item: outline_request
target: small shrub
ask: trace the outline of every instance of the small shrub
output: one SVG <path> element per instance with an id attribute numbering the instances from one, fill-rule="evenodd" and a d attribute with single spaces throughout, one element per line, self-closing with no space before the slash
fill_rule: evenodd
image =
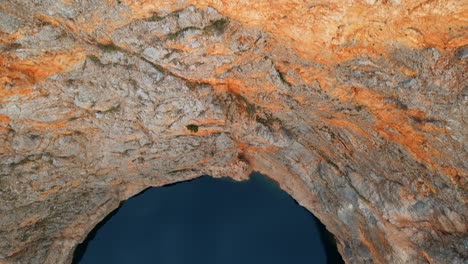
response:
<path id="1" fill-rule="evenodd" d="M 102 51 L 107 52 L 115 52 L 120 50 L 120 48 L 114 44 L 112 43 L 108 44 L 99 44 L 97 45 Z"/>
<path id="2" fill-rule="evenodd" d="M 149 22 L 155 22 L 160 21 L 164 18 L 162 17 L 161 17 L 157 14 L 155 14 L 150 17 L 145 20 Z"/>
<path id="3" fill-rule="evenodd" d="M 95 55 L 88 55 L 87 58 L 89 59 L 93 62 L 97 64 L 101 64 L 100 59 Z"/>
<path id="4" fill-rule="evenodd" d="M 199 127 L 197 126 L 199 125 L 189 124 L 191 125 L 187 125 L 186 128 L 190 131 L 194 133 L 198 132 Z"/>
<path id="5" fill-rule="evenodd" d="M 284 74 L 279 70 L 275 68 L 276 71 L 281 81 L 285 84 L 289 86 L 291 85 L 285 78 Z"/>
<path id="6" fill-rule="evenodd" d="M 204 30 L 207 33 L 216 33 L 221 34 L 226 28 L 228 24 L 228 20 L 224 19 L 221 19 L 217 20 L 210 25 L 205 27 Z"/>

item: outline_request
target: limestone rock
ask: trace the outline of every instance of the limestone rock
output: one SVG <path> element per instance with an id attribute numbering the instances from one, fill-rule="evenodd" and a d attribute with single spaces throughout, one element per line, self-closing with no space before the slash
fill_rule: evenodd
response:
<path id="1" fill-rule="evenodd" d="M 468 5 L 466 1 L 351 1 L 240 0 L 236 1 L 195 0 L 41 1 L 0 1 L 0 263 L 70 263 L 74 249 L 94 226 L 124 200 L 146 188 L 187 180 L 206 174 L 243 180 L 253 171 L 259 171 L 274 179 L 301 204 L 317 216 L 336 237 L 339 250 L 347 263 L 463 263 L 468 259 L 467 156 L 467 21 Z"/>

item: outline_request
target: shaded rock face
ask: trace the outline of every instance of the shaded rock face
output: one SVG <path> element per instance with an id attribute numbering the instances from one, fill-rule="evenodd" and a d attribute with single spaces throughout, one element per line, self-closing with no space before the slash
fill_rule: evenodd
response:
<path id="1" fill-rule="evenodd" d="M 275 180 L 302 205 L 315 214 L 336 237 L 340 252 L 347 263 L 463 263 L 468 258 L 467 219 L 467 135 L 466 122 L 468 97 L 466 16 L 468 7 L 464 1 L 370 1 L 278 1 L 274 5 L 268 1 L 138 1 L 132 0 L 110 1 L 0 1 L 0 263 L 70 263 L 74 249 L 94 226 L 124 200 L 149 186 L 158 186 L 190 179 L 206 174 L 243 180 L 255 169 Z"/>

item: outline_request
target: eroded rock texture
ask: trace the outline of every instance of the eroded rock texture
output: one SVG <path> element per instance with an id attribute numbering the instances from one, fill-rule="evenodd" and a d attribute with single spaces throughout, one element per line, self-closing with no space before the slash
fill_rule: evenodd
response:
<path id="1" fill-rule="evenodd" d="M 0 0 L 0 263 L 70 263 L 74 248 L 98 222 L 123 200 L 146 188 L 190 179 L 205 174 L 243 179 L 253 170 L 260 171 L 274 179 L 300 203 L 316 215 L 336 237 L 341 254 L 347 263 L 464 263 L 468 257 L 467 218 L 467 112 L 468 2 L 456 0 L 387 0 L 300 1 L 296 0 L 258 1 L 186 0 L 181 1 L 135 0 L 78 1 L 70 0 Z"/>

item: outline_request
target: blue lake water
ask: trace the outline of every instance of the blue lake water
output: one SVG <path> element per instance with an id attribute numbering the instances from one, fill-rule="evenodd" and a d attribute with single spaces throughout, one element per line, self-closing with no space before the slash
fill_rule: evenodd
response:
<path id="1" fill-rule="evenodd" d="M 124 264 L 154 263 L 161 264 L 250 264 L 343 263 L 330 236 L 319 221 L 305 209 L 297 204 L 286 192 L 282 191 L 276 183 L 257 173 L 253 173 L 249 181 L 237 182 L 227 179 L 215 179 L 206 175 L 194 180 L 161 187 L 147 189 L 142 193 L 126 201 L 94 229 L 85 241 L 75 250 L 74 263 L 87 264 L 101 263 Z"/>

